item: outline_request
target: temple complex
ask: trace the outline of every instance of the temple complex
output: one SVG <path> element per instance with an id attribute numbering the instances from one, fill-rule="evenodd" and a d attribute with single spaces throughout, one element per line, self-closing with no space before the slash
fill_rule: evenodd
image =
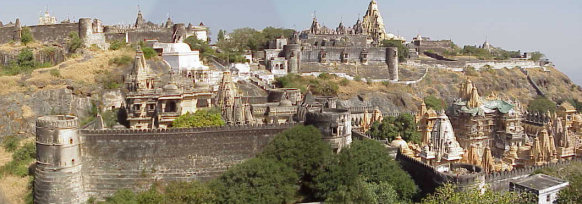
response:
<path id="1" fill-rule="evenodd" d="M 494 94 L 484 97 L 480 96 L 476 87 L 471 81 L 468 80 L 460 84 L 459 97 L 446 112 L 438 112 L 426 106 L 424 102 L 420 105 L 419 112 L 414 115 L 417 123 L 417 130 L 422 136 L 421 144 L 407 143 L 399 137 L 392 142 L 391 146 L 399 149 L 403 154 L 433 166 L 449 163 L 463 163 L 481 166 L 484 172 L 504 171 L 529 166 L 539 166 L 573 158 L 582 154 L 582 146 L 579 141 L 582 137 L 579 133 L 582 117 L 570 103 L 564 102 L 558 106 L 555 113 L 529 113 L 523 109 L 519 103 L 500 99 Z"/>

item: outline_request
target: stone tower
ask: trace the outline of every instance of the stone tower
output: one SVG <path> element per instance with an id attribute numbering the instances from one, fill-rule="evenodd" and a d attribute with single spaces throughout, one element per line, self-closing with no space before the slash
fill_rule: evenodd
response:
<path id="1" fill-rule="evenodd" d="M 329 108 L 323 108 L 319 111 L 311 111 L 306 114 L 305 125 L 313 125 L 321 131 L 324 141 L 330 143 L 335 152 L 341 151 L 341 149 L 350 145 L 352 141 L 351 116 L 350 111 L 345 109 Z"/>
<path id="2" fill-rule="evenodd" d="M 387 59 L 388 67 L 390 75 L 390 80 L 394 81 L 398 81 L 399 80 L 398 55 L 398 48 L 396 47 L 388 47 L 387 50 Z"/>
<path id="3" fill-rule="evenodd" d="M 34 189 L 34 203 L 81 203 L 86 201 L 82 180 L 82 164 L 80 150 L 80 139 L 78 131 L 78 120 L 76 116 L 62 115 L 56 115 L 52 116 L 46 116 L 38 118 L 36 122 L 36 137 L 37 159 L 35 172 Z"/>
<path id="4" fill-rule="evenodd" d="M 14 31 L 14 35 L 13 40 L 16 41 L 21 41 L 22 33 L 22 29 L 21 24 L 19 18 L 17 18 L 15 22 Z"/>
<path id="5" fill-rule="evenodd" d="M 79 37 L 84 40 L 91 36 L 93 32 L 93 23 L 91 19 L 89 18 L 82 18 L 80 19 L 79 20 Z"/>
<path id="6" fill-rule="evenodd" d="M 288 72 L 291 73 L 298 73 L 300 68 L 301 60 L 301 46 L 302 45 L 293 43 L 284 46 L 285 56 L 288 62 Z"/>
<path id="7" fill-rule="evenodd" d="M 386 33 L 384 24 L 383 19 L 378 9 L 378 6 L 376 0 L 372 0 L 370 3 L 367 11 L 363 18 L 362 25 L 364 32 L 368 34 L 374 41 L 379 42 L 385 39 L 386 37 Z"/>

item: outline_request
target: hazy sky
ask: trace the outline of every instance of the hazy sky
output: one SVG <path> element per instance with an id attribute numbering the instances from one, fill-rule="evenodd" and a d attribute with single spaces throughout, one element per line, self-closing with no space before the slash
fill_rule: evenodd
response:
<path id="1" fill-rule="evenodd" d="M 511 50 L 532 51 L 541 51 L 578 84 L 582 84 L 582 7 L 582 0 L 378 0 L 379 7 L 389 32 L 402 35 L 409 40 L 418 33 L 436 39 L 451 39 L 458 45 L 470 45 L 481 44 L 487 39 L 492 45 Z M 309 28 L 314 10 L 320 22 L 329 27 L 336 27 L 342 19 L 346 25 L 353 25 L 359 16 L 363 15 L 370 0 L 164 0 L 59 0 L 0 0 L 0 21 L 7 23 L 19 17 L 24 25 L 37 25 L 39 13 L 47 8 L 60 20 L 66 18 L 77 19 L 81 17 L 100 18 L 105 24 L 134 23 L 139 3 L 146 19 L 156 23 L 164 22 L 168 15 L 176 22 L 190 22 L 197 24 L 202 21 L 211 28 L 211 32 L 215 35 L 219 29 L 230 30 L 241 27 L 250 27 L 261 29 L 266 26 L 287 27 L 301 30 Z"/>

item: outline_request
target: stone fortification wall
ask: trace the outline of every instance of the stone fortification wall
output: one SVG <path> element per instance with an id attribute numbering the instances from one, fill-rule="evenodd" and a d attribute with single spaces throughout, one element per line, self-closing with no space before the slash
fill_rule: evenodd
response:
<path id="1" fill-rule="evenodd" d="M 33 56 L 35 61 L 41 63 L 49 63 L 53 65 L 63 62 L 65 59 L 65 49 L 60 47 L 52 47 L 49 49 L 37 49 L 33 50 Z M 0 51 L 0 65 L 7 65 L 14 61 L 16 61 L 20 50 L 13 50 L 11 51 Z"/>
<path id="2" fill-rule="evenodd" d="M 64 24 L 42 25 L 29 26 L 31 33 L 36 41 L 47 42 L 66 43 L 66 39 L 70 32 L 79 32 L 79 23 L 66 23 Z"/>
<path id="3" fill-rule="evenodd" d="M 332 62 L 341 62 L 341 55 L 345 50 L 348 54 L 348 62 L 360 62 L 362 51 L 366 50 L 368 54 L 367 55 L 368 62 L 386 62 L 387 55 L 386 54 L 386 47 L 322 47 L 304 47 L 302 51 L 301 62 L 320 62 L 320 53 L 323 49 L 326 53 L 326 57 L 327 61 Z"/>
<path id="4" fill-rule="evenodd" d="M 158 40 L 159 42 L 163 42 L 167 43 L 172 42 L 172 33 L 173 35 L 172 29 L 167 29 L 163 30 L 142 31 L 131 31 L 127 33 L 127 38 L 128 42 L 132 43 L 133 42 L 138 42 L 146 40 Z"/>
<path id="5" fill-rule="evenodd" d="M 302 41 L 302 44 L 308 44 L 314 46 L 337 46 L 341 47 L 352 46 L 364 47 L 367 46 L 367 35 L 342 35 L 322 34 L 318 35 L 312 34 L 306 34 L 301 41 Z"/>
<path id="6" fill-rule="evenodd" d="M 17 29 L 13 26 L 8 26 L 4 27 L 0 27 L 0 44 L 2 44 L 7 43 L 12 41 L 16 41 L 15 36 L 16 32 L 15 29 Z"/>
<path id="7" fill-rule="evenodd" d="M 254 156 L 278 133 L 293 126 L 293 123 L 283 125 L 238 126 L 228 127 L 189 129 L 128 130 L 81 130 L 83 170 L 82 169 L 84 187 L 88 196 L 102 197 L 110 195 L 118 189 L 127 188 L 135 190 L 141 190 L 145 189 L 154 182 L 159 181 L 163 182 L 176 181 L 207 180 L 217 176 L 229 167 Z"/>

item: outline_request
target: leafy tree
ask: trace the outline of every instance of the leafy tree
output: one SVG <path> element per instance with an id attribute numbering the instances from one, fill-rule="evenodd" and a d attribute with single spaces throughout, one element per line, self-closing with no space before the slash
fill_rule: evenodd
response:
<path id="1" fill-rule="evenodd" d="M 326 165 L 325 169 L 325 173 L 319 174 L 315 179 L 315 185 L 317 190 L 315 194 L 317 198 L 350 203 L 367 203 L 375 199 L 391 200 L 395 197 L 405 200 L 411 199 L 416 193 L 418 189 L 408 174 L 400 168 L 399 164 L 393 159 L 388 156 L 387 150 L 383 145 L 376 141 L 372 140 L 366 140 L 362 141 L 356 140 L 347 148 L 342 150 L 337 157 Z M 388 191 L 380 193 L 379 189 L 388 189 L 388 185 L 396 191 L 396 195 L 392 194 Z"/>
<path id="2" fill-rule="evenodd" d="M 289 39 L 290 38 L 292 37 L 296 30 L 290 29 L 279 28 L 271 27 L 270 26 L 265 28 L 262 31 L 262 33 L 265 38 L 266 43 L 268 43 L 268 42 L 276 39 L 282 36 Z M 264 45 L 267 46 L 267 44 Z"/>
<path id="3" fill-rule="evenodd" d="M 301 180 L 302 187 L 302 191 L 308 194 L 312 194 L 312 181 L 315 176 L 321 172 L 323 164 L 332 157 L 332 151 L 328 143 L 327 143 L 322 140 L 322 136 L 319 130 L 312 126 L 297 126 L 280 133 L 267 145 L 259 156 L 261 158 L 266 158 L 276 160 L 292 168 Z"/>
<path id="4" fill-rule="evenodd" d="M 497 192 L 489 190 L 485 191 L 485 193 L 481 193 L 479 189 L 472 189 L 465 191 L 455 191 L 455 187 L 450 184 L 445 184 L 444 186 L 437 188 L 435 193 L 425 197 L 422 201 L 423 204 L 439 204 L 443 203 L 458 204 L 472 203 L 493 204 L 503 204 L 526 203 L 531 203 L 533 202 L 532 198 L 530 194 L 521 194 L 513 192 Z"/>
<path id="5" fill-rule="evenodd" d="M 30 28 L 27 27 L 23 27 L 21 33 L 21 41 L 25 46 L 29 43 L 33 41 L 34 41 L 33 37 L 31 33 Z"/>
<path id="6" fill-rule="evenodd" d="M 532 51 L 530 60 L 534 61 L 538 61 L 544 57 L 545 55 L 540 52 L 535 51 L 537 52 L 533 52 Z"/>
<path id="7" fill-rule="evenodd" d="M 34 55 L 32 50 L 28 48 L 26 48 L 21 50 L 17 57 L 17 63 L 20 68 L 25 69 L 30 69 L 35 67 L 36 66 L 36 62 L 34 60 Z"/>
<path id="8" fill-rule="evenodd" d="M 193 51 L 194 50 L 199 50 L 202 57 L 202 58 L 206 59 L 206 58 L 215 54 L 214 49 L 212 49 L 206 41 L 199 40 L 196 36 L 190 36 L 184 40 L 184 43 L 187 43 Z"/>
<path id="9" fill-rule="evenodd" d="M 217 37 L 219 42 L 225 40 L 226 32 L 226 31 L 221 29 L 218 31 L 218 35 Z"/>
<path id="10" fill-rule="evenodd" d="M 253 158 L 231 168 L 211 184 L 217 197 L 217 203 L 288 203 L 296 201 L 296 192 L 298 188 L 296 184 L 298 178 L 293 169 L 279 162 L 269 159 Z"/>
<path id="11" fill-rule="evenodd" d="M 542 96 L 539 96 L 534 99 L 529 101 L 527 109 L 530 112 L 545 113 L 548 111 L 553 112 L 551 113 L 555 112 L 556 108 L 556 104 L 552 101 Z"/>
<path id="12" fill-rule="evenodd" d="M 443 110 L 446 109 L 447 105 L 445 101 L 442 99 L 438 98 L 433 95 L 428 95 L 430 96 L 424 97 L 424 103 L 426 104 L 427 108 L 431 108 L 437 111 Z"/>
<path id="13" fill-rule="evenodd" d="M 399 62 L 405 62 L 408 57 L 408 48 L 401 42 L 403 41 L 395 40 L 385 40 L 381 42 L 381 45 L 384 47 L 397 47 L 398 49 L 398 58 Z"/>
<path id="14" fill-rule="evenodd" d="M 385 118 L 381 121 L 374 122 L 370 128 L 367 133 L 371 135 L 373 138 L 380 139 L 386 139 L 389 141 L 393 140 L 399 135 L 405 140 L 410 142 L 419 143 L 422 136 L 416 131 L 416 124 L 413 116 L 409 114 L 402 114 L 397 117 L 390 116 Z"/>
<path id="15" fill-rule="evenodd" d="M 144 47 L 143 46 L 142 50 L 144 54 L 144 56 L 146 59 L 150 59 L 158 55 L 158 53 L 151 47 L 146 47 L 148 46 Z"/>
<path id="16" fill-rule="evenodd" d="M 193 114 L 189 112 L 176 118 L 173 123 L 172 126 L 176 128 L 199 127 L 206 127 L 223 126 L 225 123 L 222 118 L 220 113 L 217 111 L 202 109 L 197 111 Z"/>
<path id="17" fill-rule="evenodd" d="M 110 43 L 109 49 L 112 50 L 118 50 L 127 46 L 127 43 L 126 43 L 122 41 L 115 40 Z"/>
<path id="18" fill-rule="evenodd" d="M 72 31 L 74 32 L 70 32 L 68 37 L 67 46 L 69 53 L 73 53 L 77 51 L 77 49 L 81 48 L 83 45 L 83 41 L 84 40 L 80 39 L 78 32 Z"/>

